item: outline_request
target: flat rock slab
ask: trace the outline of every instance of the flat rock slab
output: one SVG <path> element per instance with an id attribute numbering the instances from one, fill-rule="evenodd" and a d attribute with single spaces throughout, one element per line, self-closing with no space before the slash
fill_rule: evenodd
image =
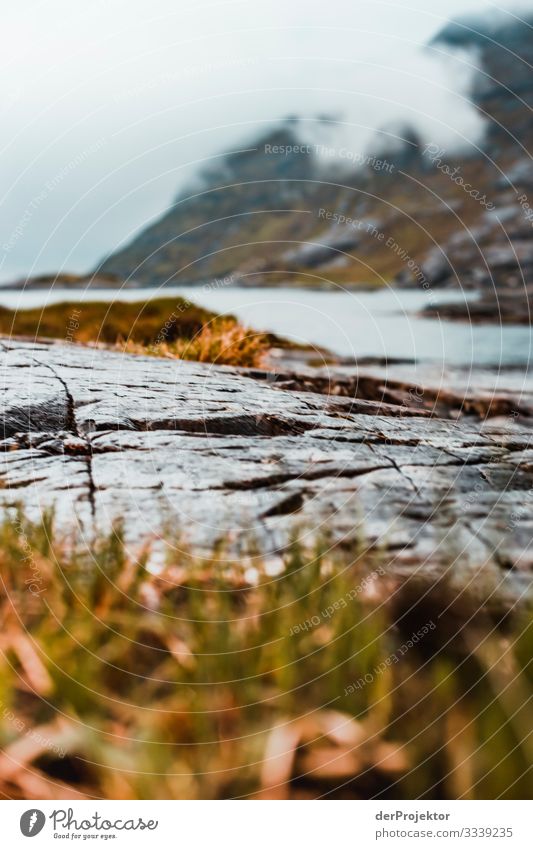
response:
<path id="1" fill-rule="evenodd" d="M 392 568 L 432 580 L 447 571 L 456 582 L 513 603 L 528 594 L 533 573 L 533 435 L 528 419 L 515 414 L 451 419 L 402 403 L 394 404 L 336 392 L 313 391 L 314 385 L 294 375 L 280 381 L 273 375 L 179 361 L 127 355 L 71 345 L 18 343 L 5 339 L 0 353 L 2 380 L 2 439 L 0 503 L 6 512 L 20 504 L 33 520 L 53 504 L 59 527 L 77 527 L 90 543 L 95 534 L 122 520 L 127 543 L 134 545 L 145 542 L 179 544 L 185 541 L 201 555 L 219 545 L 224 559 L 261 556 L 275 564 L 296 534 L 309 545 L 321 538 L 337 545 L 352 546 L 355 541 L 387 551 Z M 457 394 L 460 382 L 456 374 L 453 390 Z"/>

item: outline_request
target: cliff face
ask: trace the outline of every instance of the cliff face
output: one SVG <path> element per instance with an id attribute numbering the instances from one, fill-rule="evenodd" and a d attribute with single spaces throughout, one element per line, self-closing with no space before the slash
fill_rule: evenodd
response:
<path id="1" fill-rule="evenodd" d="M 223 277 L 242 284 L 271 285 L 280 282 L 313 285 L 341 284 L 457 285 L 521 292 L 533 273 L 533 167 L 529 153 L 533 145 L 533 45 L 531 23 L 495 18 L 481 26 L 473 22 L 451 22 L 434 41 L 433 48 L 465 48 L 476 67 L 470 98 L 486 120 L 485 137 L 465 155 L 451 153 L 434 144 L 422 146 L 408 126 L 398 131 L 400 141 L 376 156 L 346 157 L 333 169 L 316 156 L 316 145 L 303 143 L 298 125 L 290 121 L 242 152 L 228 154 L 201 177 L 201 188 L 178 197 L 172 209 L 125 247 L 105 260 L 99 270 L 150 285 L 169 283 L 192 283 Z"/>

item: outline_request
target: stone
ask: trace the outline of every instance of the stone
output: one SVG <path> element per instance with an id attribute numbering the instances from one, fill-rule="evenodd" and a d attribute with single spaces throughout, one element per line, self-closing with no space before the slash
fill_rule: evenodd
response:
<path id="1" fill-rule="evenodd" d="M 81 346 L 4 341 L 1 353 L 3 422 L 0 502 L 6 515 L 19 504 L 31 519 L 38 519 L 43 509 L 54 507 L 58 529 L 77 529 L 86 541 L 121 522 L 127 546 L 187 545 L 202 557 L 219 545 L 228 564 L 237 558 L 263 558 L 275 566 L 296 535 L 305 547 L 324 539 L 328 545 L 380 548 L 397 576 L 417 575 L 431 582 L 446 573 L 461 587 L 471 586 L 499 604 L 512 605 L 529 594 L 533 562 L 533 458 L 530 392 L 510 377 L 480 375 L 478 406 L 474 405 L 476 377 L 412 367 L 338 366 L 336 372 L 275 373 L 129 355 Z M 409 373 L 416 381 L 417 393 L 409 393 Z M 461 412 L 461 398 L 470 400 Z"/>

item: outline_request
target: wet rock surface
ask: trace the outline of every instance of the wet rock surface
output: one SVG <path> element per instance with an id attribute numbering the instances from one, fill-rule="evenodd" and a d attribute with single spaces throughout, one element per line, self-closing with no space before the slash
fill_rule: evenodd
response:
<path id="1" fill-rule="evenodd" d="M 531 445 L 531 388 L 522 376 L 486 374 L 475 376 L 398 366 L 394 369 L 339 367 L 335 373 L 268 373 L 133 356 L 74 346 L 6 342 L 2 345 L 2 448 L 0 501 L 4 511 L 21 504 L 31 519 L 53 504 L 60 527 L 77 526 L 87 540 L 122 519 L 127 542 L 185 540 L 201 554 L 222 543 L 225 558 L 260 555 L 275 562 L 297 533 L 307 545 L 320 537 L 344 547 L 358 540 L 388 552 L 398 573 L 417 573 L 430 580 L 444 574 L 491 597 L 513 602 L 529 592 L 533 562 L 533 449 Z M 471 386 L 480 387 L 477 408 Z M 459 400 L 470 395 L 470 402 L 463 410 Z"/>

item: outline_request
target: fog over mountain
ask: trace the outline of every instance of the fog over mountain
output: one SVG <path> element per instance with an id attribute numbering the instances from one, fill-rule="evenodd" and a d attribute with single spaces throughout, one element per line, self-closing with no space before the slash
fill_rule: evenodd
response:
<path id="1" fill-rule="evenodd" d="M 191 3 L 177 6 L 169 0 L 96 2 L 87 6 L 65 0 L 33 1 L 20 6 L 12 2 L 6 13 L 0 96 L 4 130 L 0 161 L 3 188 L 0 249 L 0 279 L 57 270 L 86 271 L 158 216 L 199 170 L 229 149 L 244 147 L 290 114 L 299 116 L 298 137 L 328 146 L 363 153 L 380 153 L 380 129 L 392 135 L 407 124 L 414 125 L 424 142 L 436 142 L 450 150 L 464 149 L 480 140 L 483 122 L 466 97 L 477 55 L 470 43 L 450 53 L 446 44 L 430 42 L 450 17 L 465 12 L 476 14 L 491 7 L 481 0 L 437 2 L 406 0 L 358 2 L 335 0 L 327 4 L 260 2 Z M 491 15 L 509 17 L 533 10 L 533 3 L 505 2 L 502 11 L 493 5 Z"/>

